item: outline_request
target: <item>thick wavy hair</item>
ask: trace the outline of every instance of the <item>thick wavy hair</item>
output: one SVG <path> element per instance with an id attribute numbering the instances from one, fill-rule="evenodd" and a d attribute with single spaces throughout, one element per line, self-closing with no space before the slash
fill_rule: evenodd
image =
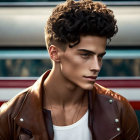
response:
<path id="1" fill-rule="evenodd" d="M 45 36 L 47 47 L 48 47 L 52 44 L 59 43 L 63 46 L 62 44 L 69 44 L 69 48 L 74 46 L 80 42 L 80 36 L 92 35 L 99 36 L 103 36 L 110 40 L 117 32 L 118 28 L 116 24 L 117 21 L 114 17 L 113 11 L 107 8 L 107 6 L 100 2 L 94 2 L 91 0 L 83 0 L 77 1 L 71 0 L 67 0 L 67 1 L 63 3 L 56 6 L 48 20 L 45 29 Z"/>

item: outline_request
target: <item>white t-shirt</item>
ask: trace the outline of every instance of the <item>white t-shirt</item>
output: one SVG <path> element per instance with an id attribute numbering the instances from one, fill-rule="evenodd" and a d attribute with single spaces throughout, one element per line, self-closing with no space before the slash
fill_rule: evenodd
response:
<path id="1" fill-rule="evenodd" d="M 88 127 L 88 110 L 85 115 L 78 121 L 75 123 L 71 125 L 65 126 L 57 126 L 53 125 L 54 131 L 54 140 L 92 140 L 92 137 L 90 131 Z"/>

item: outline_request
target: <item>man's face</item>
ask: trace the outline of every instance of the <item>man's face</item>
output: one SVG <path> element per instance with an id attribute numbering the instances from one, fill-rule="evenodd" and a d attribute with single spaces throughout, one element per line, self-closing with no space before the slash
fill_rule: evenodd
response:
<path id="1" fill-rule="evenodd" d="M 61 58 L 60 64 L 61 72 L 65 79 L 78 86 L 85 90 L 89 90 L 93 88 L 93 84 L 94 84 L 97 77 L 100 71 L 102 64 L 102 59 L 105 54 L 106 44 L 107 40 L 106 37 L 90 36 L 81 36 L 80 41 L 80 43 L 72 48 L 70 48 L 67 46 L 66 50 L 62 53 Z"/>

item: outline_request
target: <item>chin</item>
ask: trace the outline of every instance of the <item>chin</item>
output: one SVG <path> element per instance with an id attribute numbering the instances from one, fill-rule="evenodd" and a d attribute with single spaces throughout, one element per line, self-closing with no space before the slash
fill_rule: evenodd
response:
<path id="1" fill-rule="evenodd" d="M 88 84 L 81 87 L 81 88 L 85 90 L 92 90 L 94 85 L 95 84 Z"/>

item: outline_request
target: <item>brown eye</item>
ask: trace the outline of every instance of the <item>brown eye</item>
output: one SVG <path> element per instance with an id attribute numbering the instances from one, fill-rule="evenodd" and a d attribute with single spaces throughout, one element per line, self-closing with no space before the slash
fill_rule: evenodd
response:
<path id="1" fill-rule="evenodd" d="M 103 58 L 103 55 L 99 56 L 98 57 L 98 58 L 101 62 Z"/>
<path id="2" fill-rule="evenodd" d="M 99 60 L 100 59 L 103 59 L 104 55 L 105 57 L 106 51 L 105 53 L 98 55 Z"/>
<path id="3" fill-rule="evenodd" d="M 90 54 L 86 53 L 84 54 L 82 54 L 80 55 L 84 58 L 89 58 Z"/>
<path id="4" fill-rule="evenodd" d="M 102 56 L 98 56 L 99 59 L 102 59 L 104 57 Z"/>

